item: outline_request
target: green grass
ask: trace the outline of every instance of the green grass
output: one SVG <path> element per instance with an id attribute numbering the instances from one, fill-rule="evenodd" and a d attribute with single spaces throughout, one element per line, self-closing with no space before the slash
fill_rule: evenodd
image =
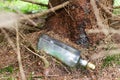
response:
<path id="1" fill-rule="evenodd" d="M 113 6 L 120 6 L 120 0 L 113 0 L 115 1 Z M 120 15 L 120 9 L 114 9 L 113 13 L 119 15 Z"/>
<path id="2" fill-rule="evenodd" d="M 1 1 L 0 4 L 0 10 L 12 11 L 17 10 L 23 13 L 34 13 L 42 11 L 47 9 L 47 7 L 37 5 L 30 3 L 19 0 L 11 0 L 13 1 L 9 0 L 10 1 L 6 0 L 8 1 Z M 43 3 L 44 4 L 48 4 L 48 0 L 34 0 L 34 1 Z"/>
<path id="3" fill-rule="evenodd" d="M 19 0 L 8 0 L 4 1 L 0 1 L 0 11 L 1 9 L 4 10 L 11 11 L 18 10 L 22 12 L 23 13 L 35 13 L 40 12 L 47 9 L 47 7 L 37 5 L 26 2 Z M 34 1 L 43 3 L 44 4 L 48 4 L 48 0 L 34 0 Z M 113 0 L 115 1 L 113 6 L 120 6 L 120 0 Z M 118 15 L 119 13 L 120 15 L 120 9 L 114 9 L 113 13 Z"/>
<path id="4" fill-rule="evenodd" d="M 103 61 L 103 63 L 102 67 L 105 68 L 103 67 L 113 66 L 113 64 L 118 65 L 120 65 L 120 54 L 116 55 L 107 56 Z"/>
<path id="5" fill-rule="evenodd" d="M 1 74 L 6 72 L 9 73 L 13 73 L 14 69 L 13 66 L 10 66 L 0 69 L 0 72 Z"/>
<path id="6" fill-rule="evenodd" d="M 114 6 L 120 6 L 120 0 L 114 0 Z"/>
<path id="7" fill-rule="evenodd" d="M 0 69 L 0 76 L 2 76 L 2 78 L 0 78 L 0 80 L 18 80 L 14 77 L 16 76 L 13 76 L 13 75 L 15 71 L 13 66 L 10 66 Z"/>

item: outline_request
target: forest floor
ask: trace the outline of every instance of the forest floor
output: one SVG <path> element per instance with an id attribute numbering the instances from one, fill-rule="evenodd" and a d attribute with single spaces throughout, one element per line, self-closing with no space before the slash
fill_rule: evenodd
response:
<path id="1" fill-rule="evenodd" d="M 20 39 L 21 46 L 20 44 L 22 60 L 24 71 L 28 79 L 29 80 L 120 80 L 120 49 L 120 36 L 119 34 L 115 34 L 110 38 L 100 42 L 100 44 L 97 44 L 87 49 L 86 48 L 82 48 L 74 43 L 73 43 L 68 39 L 58 35 L 51 31 L 41 30 L 40 31 L 36 31 L 31 33 L 23 34 L 22 34 L 24 37 L 24 39 Z M 63 64 L 59 61 L 43 52 L 36 53 L 42 56 L 49 62 L 49 66 L 47 67 L 45 67 L 44 62 L 37 56 L 32 53 L 29 49 L 33 50 L 34 52 L 37 48 L 37 43 L 39 38 L 41 34 L 47 34 L 52 37 L 61 41 L 67 44 L 76 48 L 82 52 L 81 54 L 82 58 L 83 58 L 92 62 L 96 65 L 96 69 L 94 70 L 87 69 L 83 67 L 79 66 L 72 68 L 69 67 Z M 17 57 L 16 53 L 14 51 L 8 43 L 7 39 L 6 39 L 4 34 L 0 31 L 0 80 L 20 80 L 19 65 L 18 67 Z M 9 35 L 14 42 L 15 42 L 15 31 L 8 31 Z M 109 56 L 105 56 L 107 55 L 112 55 L 113 56 Z M 113 55 L 112 54 L 112 50 L 113 51 Z M 26 45 L 27 47 L 27 48 L 25 47 Z"/>

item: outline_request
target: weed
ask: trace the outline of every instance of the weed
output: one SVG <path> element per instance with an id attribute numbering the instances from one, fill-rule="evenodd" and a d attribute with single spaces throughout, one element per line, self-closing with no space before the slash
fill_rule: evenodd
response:
<path id="1" fill-rule="evenodd" d="M 106 67 L 114 65 L 112 64 L 119 65 L 120 65 L 120 54 L 116 55 L 107 56 L 103 61 L 103 65 L 102 66 L 103 68 Z"/>
<path id="2" fill-rule="evenodd" d="M 0 69 L 0 73 L 6 73 L 4 72 L 13 73 L 14 69 L 13 66 L 9 66 L 7 67 L 6 67 L 2 69 Z"/>

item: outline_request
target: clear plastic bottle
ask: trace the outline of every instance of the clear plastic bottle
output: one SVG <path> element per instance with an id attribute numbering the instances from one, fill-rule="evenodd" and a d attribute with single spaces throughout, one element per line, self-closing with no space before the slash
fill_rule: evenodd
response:
<path id="1" fill-rule="evenodd" d="M 63 43 L 62 42 L 52 38 L 46 35 L 42 35 L 39 40 L 38 45 L 38 50 L 42 50 L 49 54 L 50 55 L 58 59 L 67 65 L 71 67 L 77 66 L 75 65 L 79 63 L 83 66 L 86 66 L 92 69 L 96 69 L 95 68 L 94 64 L 91 63 L 87 61 L 80 58 L 80 53 L 82 53 L 78 50 Z"/>

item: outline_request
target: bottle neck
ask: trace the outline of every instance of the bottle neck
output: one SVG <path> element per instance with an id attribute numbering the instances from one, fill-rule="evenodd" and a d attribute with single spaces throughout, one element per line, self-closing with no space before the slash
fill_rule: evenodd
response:
<path id="1" fill-rule="evenodd" d="M 94 70 L 95 69 L 95 65 L 90 62 L 89 62 L 86 60 L 80 59 L 79 62 L 82 66 L 90 68 Z"/>
<path id="2" fill-rule="evenodd" d="M 79 62 L 82 66 L 87 66 L 88 62 L 87 60 L 80 59 Z"/>

